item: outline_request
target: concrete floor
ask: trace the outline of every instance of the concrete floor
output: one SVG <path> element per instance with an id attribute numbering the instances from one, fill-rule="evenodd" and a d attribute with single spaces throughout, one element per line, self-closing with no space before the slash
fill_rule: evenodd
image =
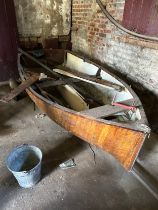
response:
<path id="1" fill-rule="evenodd" d="M 130 174 L 125 171 L 112 156 L 93 146 L 96 156 L 96 165 L 93 158 L 93 153 L 88 145 L 81 140 L 73 136 L 52 121 L 47 117 L 35 119 L 36 114 L 41 112 L 38 110 L 34 111 L 33 104 L 28 97 L 18 102 L 13 101 L 6 105 L 0 103 L 0 192 L 0 209 L 3 210 L 30 210 L 59 210 L 96 210 L 154 210 L 158 210 L 158 201 L 154 199 L 152 195 Z M 33 189 L 23 189 L 19 187 L 15 179 L 7 169 L 5 164 L 5 160 L 9 152 L 15 147 L 24 143 L 32 144 L 41 148 L 44 155 L 42 167 L 42 179 Z M 158 135 L 152 134 L 149 140 L 147 140 L 143 148 L 141 164 L 156 178 L 158 175 Z M 60 163 L 70 158 L 75 158 L 76 167 L 71 169 L 63 170 L 58 167 Z M 1 87 L 1 94 L 4 94 L 3 90 Z"/>

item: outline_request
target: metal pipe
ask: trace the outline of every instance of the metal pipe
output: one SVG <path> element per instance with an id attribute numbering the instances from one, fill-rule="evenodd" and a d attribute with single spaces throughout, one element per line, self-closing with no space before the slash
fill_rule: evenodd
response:
<path id="1" fill-rule="evenodd" d="M 158 37 L 154 37 L 140 34 L 137 33 L 129 30 L 124 27 L 115 20 L 107 10 L 106 8 L 101 1 L 102 0 L 96 0 L 96 1 L 99 6 L 101 10 L 110 21 L 117 27 L 121 30 L 129 34 L 130 35 L 143 39 L 151 41 L 158 41 Z"/>

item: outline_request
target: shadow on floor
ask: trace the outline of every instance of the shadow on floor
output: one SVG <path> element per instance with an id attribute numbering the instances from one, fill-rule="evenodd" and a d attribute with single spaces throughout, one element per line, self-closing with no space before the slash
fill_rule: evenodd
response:
<path id="1" fill-rule="evenodd" d="M 79 152 L 84 150 L 85 148 L 86 150 L 85 143 L 78 139 L 77 137 L 73 136 L 71 137 L 66 139 L 65 138 L 63 142 L 50 150 L 49 150 L 44 154 L 42 164 L 42 168 L 43 178 L 47 176 L 48 175 L 63 162 L 69 159 L 71 159 L 76 156 Z"/>
<path id="2" fill-rule="evenodd" d="M 158 135 L 154 133 L 151 133 L 150 138 L 146 138 L 146 139 L 142 148 L 139 155 L 139 159 L 141 160 L 145 160 L 150 154 L 154 154 L 157 150 L 158 148 Z M 156 151 L 155 150 L 156 148 Z"/>
<path id="3" fill-rule="evenodd" d="M 131 198 L 126 192 L 112 176 L 107 178 L 106 173 L 106 169 L 103 177 L 98 174 L 98 167 L 93 169 L 86 169 L 82 170 L 82 174 L 78 173 L 76 176 L 72 176 L 70 172 L 66 171 L 68 179 L 65 180 L 66 190 L 63 194 L 59 192 L 59 199 L 53 202 L 49 202 L 46 206 L 42 206 L 39 210 L 48 209 L 46 210 L 56 209 L 60 209 L 67 210 L 71 209 L 80 210 L 130 210 L 138 210 L 136 209 L 143 210 L 157 210 L 157 200 L 153 199 L 151 195 L 149 195 L 149 202 L 147 198 L 145 201 L 146 195 L 146 190 L 136 188 L 136 191 L 128 193 L 131 194 Z"/>
<path id="4" fill-rule="evenodd" d="M 15 195 L 17 195 L 18 188 L 19 188 L 16 180 L 12 174 L 8 175 L 6 177 L 0 180 L 0 209 L 5 209 L 7 202 L 9 202 L 9 200 L 13 199 Z M 5 169 L 1 168 L 0 171 Z"/>
<path id="5" fill-rule="evenodd" d="M 18 114 L 28 106 L 28 102 L 31 100 L 28 98 L 27 99 L 18 101 L 18 102 L 13 101 L 8 103 L 9 104 L 0 103 L 0 115 L 1 113 L 0 120 L 0 135 L 6 135 L 14 133 L 14 130 L 11 125 L 8 124 L 9 120 L 10 120 Z M 32 106 L 33 108 L 33 105 Z"/>

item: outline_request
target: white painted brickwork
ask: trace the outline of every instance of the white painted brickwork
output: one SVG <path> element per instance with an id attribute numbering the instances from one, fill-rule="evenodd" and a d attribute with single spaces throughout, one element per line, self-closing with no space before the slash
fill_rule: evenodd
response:
<path id="1" fill-rule="evenodd" d="M 84 11 L 80 12 L 79 8 L 83 8 L 83 6 L 87 1 L 74 0 L 73 11 L 73 26 L 79 29 L 73 32 L 72 35 L 73 50 L 78 51 L 91 57 L 99 60 L 103 63 L 105 63 L 111 66 L 131 79 L 141 84 L 145 87 L 150 90 L 154 93 L 158 94 L 158 44 L 150 43 L 145 41 L 140 45 L 141 40 L 135 40 L 138 42 L 135 44 L 130 43 L 131 38 L 124 33 L 120 32 L 116 27 L 111 24 L 99 9 L 95 2 L 93 0 L 89 0 L 89 9 Z M 125 0 L 105 1 L 105 0 L 101 2 L 108 2 L 107 7 L 109 11 L 117 20 L 121 22 L 123 15 L 124 4 Z M 120 40 L 115 37 L 121 37 L 127 36 L 126 42 Z M 83 15 L 85 17 L 82 19 Z M 152 48 L 149 46 L 152 45 Z"/>

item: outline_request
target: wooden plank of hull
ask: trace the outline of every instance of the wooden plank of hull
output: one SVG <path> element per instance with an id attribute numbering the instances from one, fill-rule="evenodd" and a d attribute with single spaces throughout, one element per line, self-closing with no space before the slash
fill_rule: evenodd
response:
<path id="1" fill-rule="evenodd" d="M 61 106 L 48 102 L 44 100 L 37 94 L 31 89 L 27 89 L 27 93 L 39 108 L 45 113 L 53 120 L 64 128 L 69 131 L 76 136 L 86 141 L 91 144 L 93 144 L 108 152 L 114 156 L 122 165 L 126 170 L 131 170 L 136 158 L 143 143 L 145 138 L 146 134 L 140 131 L 136 131 L 131 129 L 121 127 L 114 125 L 110 125 L 100 120 L 95 119 L 95 118 L 84 115 L 82 115 L 71 110 L 69 110 Z"/>

